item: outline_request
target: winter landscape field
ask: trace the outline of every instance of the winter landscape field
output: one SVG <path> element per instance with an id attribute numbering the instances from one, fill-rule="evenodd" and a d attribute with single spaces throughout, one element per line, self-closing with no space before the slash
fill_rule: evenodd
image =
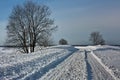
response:
<path id="1" fill-rule="evenodd" d="M 0 19 L 0 80 L 120 80 L 120 0 L 0 0 L 0 12 L 1 10 Z"/>
<path id="2" fill-rule="evenodd" d="M 75 46 L 75 47 L 68 45 L 64 45 L 66 46 L 57 46 L 39 49 L 32 53 L 26 54 L 18 52 L 17 49 L 11 48 L 5 48 L 1 47 L 0 50 L 0 80 L 120 80 L 120 47 L 108 46 L 107 45 L 103 46 L 85 46 L 87 47 Z"/>

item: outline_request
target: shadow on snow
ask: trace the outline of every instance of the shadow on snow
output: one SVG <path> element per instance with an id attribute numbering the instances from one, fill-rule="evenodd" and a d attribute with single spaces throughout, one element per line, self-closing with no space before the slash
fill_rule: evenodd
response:
<path id="1" fill-rule="evenodd" d="M 72 52 L 70 52 L 70 53 L 66 55 L 61 58 L 59 58 L 51 63 L 42 68 L 33 74 L 25 78 L 25 80 L 30 80 L 39 79 L 40 78 L 50 70 L 54 68 L 59 64 L 62 62 L 76 51 L 79 49 L 71 48 L 73 49 L 69 48 L 67 49 Z"/>
<path id="2" fill-rule="evenodd" d="M 92 80 L 92 70 L 91 72 L 92 69 L 88 61 L 87 56 L 88 53 L 90 53 L 85 50 L 85 59 L 87 67 L 87 71 L 88 77 L 87 75 L 87 80 Z"/>

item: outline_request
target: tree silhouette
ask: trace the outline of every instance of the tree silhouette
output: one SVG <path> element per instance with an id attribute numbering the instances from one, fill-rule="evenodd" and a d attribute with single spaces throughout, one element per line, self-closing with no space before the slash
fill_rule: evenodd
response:
<path id="1" fill-rule="evenodd" d="M 8 33 L 7 43 L 10 43 L 14 45 L 21 46 L 22 46 L 22 51 L 25 53 L 34 52 L 34 49 L 37 43 L 38 44 L 41 42 L 39 42 L 41 38 L 41 36 L 44 36 L 43 32 L 44 33 L 47 35 L 51 35 L 52 33 L 57 27 L 52 24 L 54 24 L 54 20 L 50 19 L 50 16 L 51 12 L 49 8 L 45 5 L 43 5 L 37 4 L 31 1 L 27 1 L 26 3 L 22 5 L 18 5 L 14 7 L 12 12 L 9 18 L 9 22 L 7 28 L 7 35 Z"/>
<path id="2" fill-rule="evenodd" d="M 104 45 L 105 43 L 105 41 L 102 36 L 99 32 L 92 32 L 90 35 L 90 42 L 91 40 L 93 44 L 96 45 Z"/>
<path id="3" fill-rule="evenodd" d="M 59 42 L 60 45 L 67 45 L 68 44 L 67 40 L 63 39 L 62 38 Z"/>

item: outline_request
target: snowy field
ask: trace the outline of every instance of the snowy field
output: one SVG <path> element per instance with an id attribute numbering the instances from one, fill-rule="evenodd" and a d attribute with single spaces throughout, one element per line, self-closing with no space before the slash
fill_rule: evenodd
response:
<path id="1" fill-rule="evenodd" d="M 56 46 L 52 47 L 44 48 L 40 50 L 39 49 L 35 52 L 34 53 L 24 54 L 19 52 L 15 49 L 11 48 L 0 48 L 0 80 L 120 80 L 120 47 L 108 46 L 107 45 L 103 46 L 97 45 L 99 46 L 89 46 L 83 47 L 79 46 L 75 47 L 67 45 L 63 46 Z"/>
<path id="2" fill-rule="evenodd" d="M 33 80 L 33 78 L 35 78 L 34 80 L 41 77 L 44 74 L 48 71 L 54 67 L 52 66 L 55 66 L 59 64 L 63 59 L 68 57 L 69 56 L 75 51 L 78 50 L 70 46 L 63 46 L 65 47 L 58 46 L 60 47 L 55 47 L 47 49 L 46 49 L 32 53 L 29 54 L 25 54 L 17 53 L 15 49 L 7 49 L 1 48 L 0 55 L 0 80 L 6 80 L 6 79 L 10 80 L 14 80 L 19 79 L 19 80 L 23 80 L 27 79 L 26 80 L 30 79 Z"/>

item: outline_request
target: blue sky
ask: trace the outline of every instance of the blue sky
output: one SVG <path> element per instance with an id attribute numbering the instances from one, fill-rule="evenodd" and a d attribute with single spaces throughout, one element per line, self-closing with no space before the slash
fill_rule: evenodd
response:
<path id="1" fill-rule="evenodd" d="M 53 36 L 55 42 L 57 43 L 60 40 L 58 39 L 65 38 L 71 44 L 88 44 L 90 43 L 89 40 L 90 33 L 94 31 L 98 31 L 102 34 L 104 39 L 106 40 L 107 44 L 120 44 L 120 0 L 32 0 L 40 4 L 45 4 L 49 6 L 52 12 L 52 13 L 51 17 L 55 20 L 55 24 L 58 25 L 58 31 L 55 32 Z M 7 24 L 9 15 L 10 15 L 12 10 L 15 5 L 24 3 L 27 0 L 0 0 L 0 39 L 0 44 L 2 44 L 5 40 L 6 36 L 6 32 L 5 28 Z"/>

